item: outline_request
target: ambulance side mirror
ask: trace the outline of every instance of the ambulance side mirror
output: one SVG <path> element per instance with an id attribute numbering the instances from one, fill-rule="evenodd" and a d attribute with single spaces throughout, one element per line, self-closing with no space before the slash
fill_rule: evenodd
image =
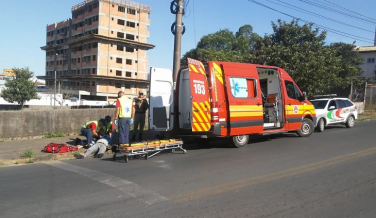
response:
<path id="1" fill-rule="evenodd" d="M 300 96 L 298 100 L 300 101 L 304 101 L 307 100 L 306 93 L 307 92 L 303 92 L 303 95 Z"/>

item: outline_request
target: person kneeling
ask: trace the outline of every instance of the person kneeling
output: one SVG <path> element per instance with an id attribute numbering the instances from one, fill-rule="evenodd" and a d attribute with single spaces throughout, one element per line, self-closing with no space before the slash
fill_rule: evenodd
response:
<path id="1" fill-rule="evenodd" d="M 95 157 L 102 158 L 108 147 L 111 142 L 111 137 L 110 139 L 109 135 L 106 135 L 104 136 L 103 136 L 92 146 L 82 155 L 81 154 L 80 159 L 86 158 L 92 154 L 98 153 L 97 154 L 93 156 Z"/>

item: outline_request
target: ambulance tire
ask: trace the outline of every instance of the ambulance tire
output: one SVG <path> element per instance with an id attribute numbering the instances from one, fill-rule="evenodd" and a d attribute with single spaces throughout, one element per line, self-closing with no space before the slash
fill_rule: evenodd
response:
<path id="1" fill-rule="evenodd" d="M 304 118 L 302 122 L 301 128 L 297 131 L 298 135 L 301 137 L 307 137 L 311 135 L 314 131 L 314 125 L 313 121 L 307 118 Z"/>
<path id="2" fill-rule="evenodd" d="M 238 148 L 239 148 L 243 147 L 247 145 L 249 140 L 249 135 L 240 135 L 236 136 L 233 136 L 231 142 L 232 146 Z"/>

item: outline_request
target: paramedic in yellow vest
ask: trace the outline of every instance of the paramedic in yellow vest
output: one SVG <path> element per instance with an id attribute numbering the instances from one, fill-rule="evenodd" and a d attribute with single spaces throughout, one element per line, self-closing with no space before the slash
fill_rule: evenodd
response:
<path id="1" fill-rule="evenodd" d="M 114 124 L 111 120 L 111 116 L 107 115 L 105 118 L 106 124 L 105 133 L 109 135 L 111 139 L 112 139 L 112 138 L 115 133 L 115 128 Z"/>
<path id="2" fill-rule="evenodd" d="M 102 127 L 105 123 L 105 120 L 103 119 L 92 121 L 87 122 L 82 128 L 81 131 L 82 135 L 84 135 L 87 139 L 87 145 L 84 147 L 90 147 L 95 144 L 93 137 L 97 137 L 98 138 L 100 137 L 98 133 L 98 132 Z"/>
<path id="3" fill-rule="evenodd" d="M 118 94 L 119 97 L 116 102 L 116 112 L 114 120 L 116 126 L 117 125 L 118 125 L 119 137 L 119 141 L 120 147 L 127 146 L 129 146 L 129 136 L 130 126 L 133 122 L 133 117 L 134 113 L 133 106 L 133 99 L 129 97 L 125 96 L 123 91 L 120 91 Z"/>

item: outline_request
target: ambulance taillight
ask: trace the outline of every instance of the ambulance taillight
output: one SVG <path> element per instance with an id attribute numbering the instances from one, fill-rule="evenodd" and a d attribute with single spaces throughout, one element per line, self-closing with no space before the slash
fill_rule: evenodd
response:
<path id="1" fill-rule="evenodd" d="M 211 121 L 215 123 L 215 122 L 219 122 L 218 105 L 219 105 L 218 102 L 212 102 L 211 105 Z"/>

